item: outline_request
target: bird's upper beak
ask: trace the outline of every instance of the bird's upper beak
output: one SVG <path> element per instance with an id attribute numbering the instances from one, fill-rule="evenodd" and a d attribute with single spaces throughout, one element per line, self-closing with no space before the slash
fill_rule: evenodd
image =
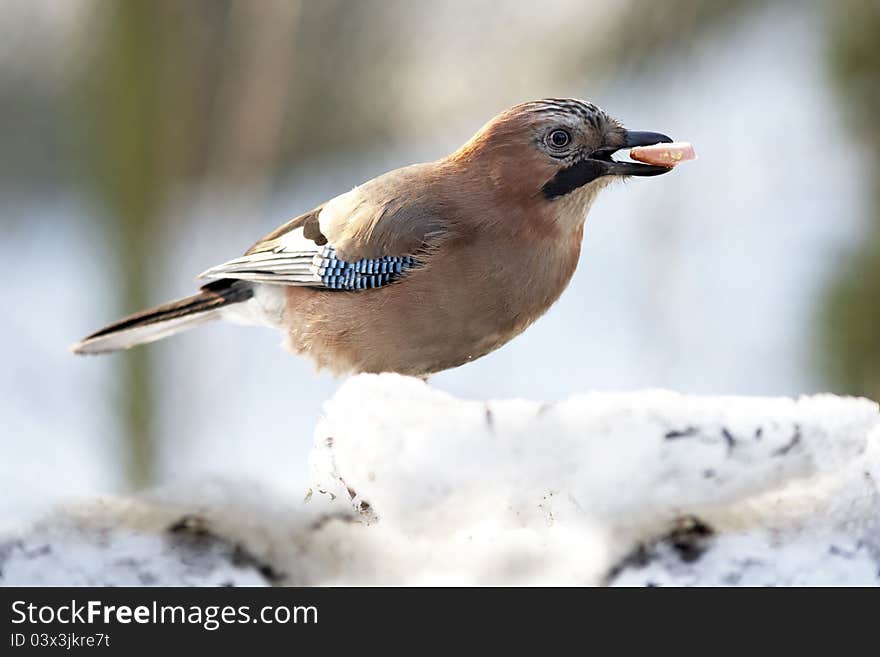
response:
<path id="1" fill-rule="evenodd" d="M 613 159 L 612 155 L 621 149 L 642 146 L 648 146 L 660 143 L 672 143 L 672 139 L 664 134 L 652 132 L 626 130 L 623 134 L 624 138 L 622 146 L 611 146 L 601 148 L 591 153 L 590 158 L 602 162 L 604 170 L 604 175 L 619 175 L 652 176 L 669 172 L 672 168 L 661 166 L 644 164 L 633 162 L 620 162 Z"/>

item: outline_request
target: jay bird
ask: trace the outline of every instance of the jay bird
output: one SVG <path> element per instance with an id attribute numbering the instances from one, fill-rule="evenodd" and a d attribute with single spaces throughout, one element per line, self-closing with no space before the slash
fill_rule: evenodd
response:
<path id="1" fill-rule="evenodd" d="M 651 176 L 666 173 L 672 167 L 613 160 L 611 155 L 620 149 L 672 142 L 664 134 L 631 131 L 591 102 L 573 99 L 548 99 L 518 104 L 493 118 L 456 152 L 434 162 L 411 165 L 385 173 L 287 222 L 256 243 L 241 257 L 204 271 L 199 277 L 209 281 L 198 294 L 129 316 L 97 331 L 71 348 L 78 355 L 109 352 L 151 342 L 217 318 L 277 328 L 286 335 L 286 347 L 334 373 L 393 372 L 422 377 L 478 359 L 510 341 L 544 313 L 561 296 L 577 265 L 586 215 L 599 191 L 613 180 L 628 176 Z"/>

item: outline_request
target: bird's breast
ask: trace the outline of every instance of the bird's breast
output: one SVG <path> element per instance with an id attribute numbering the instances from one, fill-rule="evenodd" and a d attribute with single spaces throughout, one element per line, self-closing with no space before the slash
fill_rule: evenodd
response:
<path id="1" fill-rule="evenodd" d="M 321 366 L 339 373 L 388 371 L 420 376 L 455 367 L 478 358 L 505 344 L 543 314 L 562 293 L 576 268 L 580 246 L 580 231 L 565 241 L 539 239 L 521 243 L 513 239 L 500 243 L 485 236 L 447 243 L 423 261 L 423 265 L 387 287 L 359 292 L 336 292 L 289 288 L 288 295 L 289 346 L 312 357 Z"/>
<path id="2" fill-rule="evenodd" d="M 568 284 L 576 268 L 580 249 L 580 230 L 577 235 L 564 240 L 551 237 L 520 242 L 512 239 L 505 244 L 476 242 L 468 248 L 461 249 L 444 263 L 446 271 L 435 278 L 443 280 L 460 271 L 461 280 L 449 296 L 449 309 L 456 309 L 461 306 L 469 308 L 467 319 L 472 325 L 489 333 L 497 333 L 504 343 L 520 332 L 545 312 L 558 298 Z"/>

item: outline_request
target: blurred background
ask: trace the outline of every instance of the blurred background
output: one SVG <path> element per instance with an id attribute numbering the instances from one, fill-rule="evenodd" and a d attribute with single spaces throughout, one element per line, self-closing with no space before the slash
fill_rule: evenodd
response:
<path id="1" fill-rule="evenodd" d="M 546 317 L 505 348 L 477 362 L 435 377 L 432 385 L 468 398 L 524 397 L 554 399 L 580 391 L 665 387 L 687 392 L 774 395 L 827 391 L 880 397 L 880 1 L 556 0 L 541 3 L 510 0 L 0 0 L 0 260 L 5 308 L 0 321 L 0 482 L 0 524 L 22 521 L 61 500 L 219 474 L 306 482 L 306 459 L 316 418 L 340 382 L 279 351 L 280 336 L 272 331 L 215 324 L 123 355 L 75 359 L 67 345 L 123 314 L 193 292 L 195 273 L 238 254 L 274 226 L 390 168 L 439 157 L 454 149 L 502 108 L 546 95 L 592 99 L 632 128 L 659 131 L 693 142 L 701 159 L 659 179 L 637 179 L 606 190 L 589 215 L 580 267 L 568 291 Z"/>

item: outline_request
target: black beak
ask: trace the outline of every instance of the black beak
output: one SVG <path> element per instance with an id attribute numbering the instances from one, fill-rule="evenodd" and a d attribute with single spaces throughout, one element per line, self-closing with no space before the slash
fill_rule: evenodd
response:
<path id="1" fill-rule="evenodd" d="M 667 173 L 672 168 L 631 162 L 620 162 L 613 160 L 612 155 L 620 149 L 651 145 L 659 143 L 669 143 L 674 140 L 660 133 L 631 131 L 625 131 L 623 145 L 603 148 L 593 151 L 590 155 L 559 171 L 542 186 L 542 194 L 549 200 L 559 198 L 602 176 L 610 175 L 633 176 L 653 176 Z"/>
<path id="2" fill-rule="evenodd" d="M 671 138 L 661 133 L 638 131 L 631 131 L 627 130 L 625 134 L 624 148 L 630 148 L 640 146 L 647 146 L 662 143 L 670 143 L 674 142 Z"/>
<path id="3" fill-rule="evenodd" d="M 663 174 L 669 172 L 672 168 L 631 162 L 618 162 L 612 159 L 613 153 L 623 148 L 630 148 L 640 146 L 647 146 L 662 143 L 672 143 L 672 139 L 662 133 L 626 130 L 624 134 L 624 144 L 618 148 L 612 147 L 603 148 L 593 152 L 589 158 L 599 160 L 605 163 L 605 175 L 618 175 L 651 176 Z"/>

